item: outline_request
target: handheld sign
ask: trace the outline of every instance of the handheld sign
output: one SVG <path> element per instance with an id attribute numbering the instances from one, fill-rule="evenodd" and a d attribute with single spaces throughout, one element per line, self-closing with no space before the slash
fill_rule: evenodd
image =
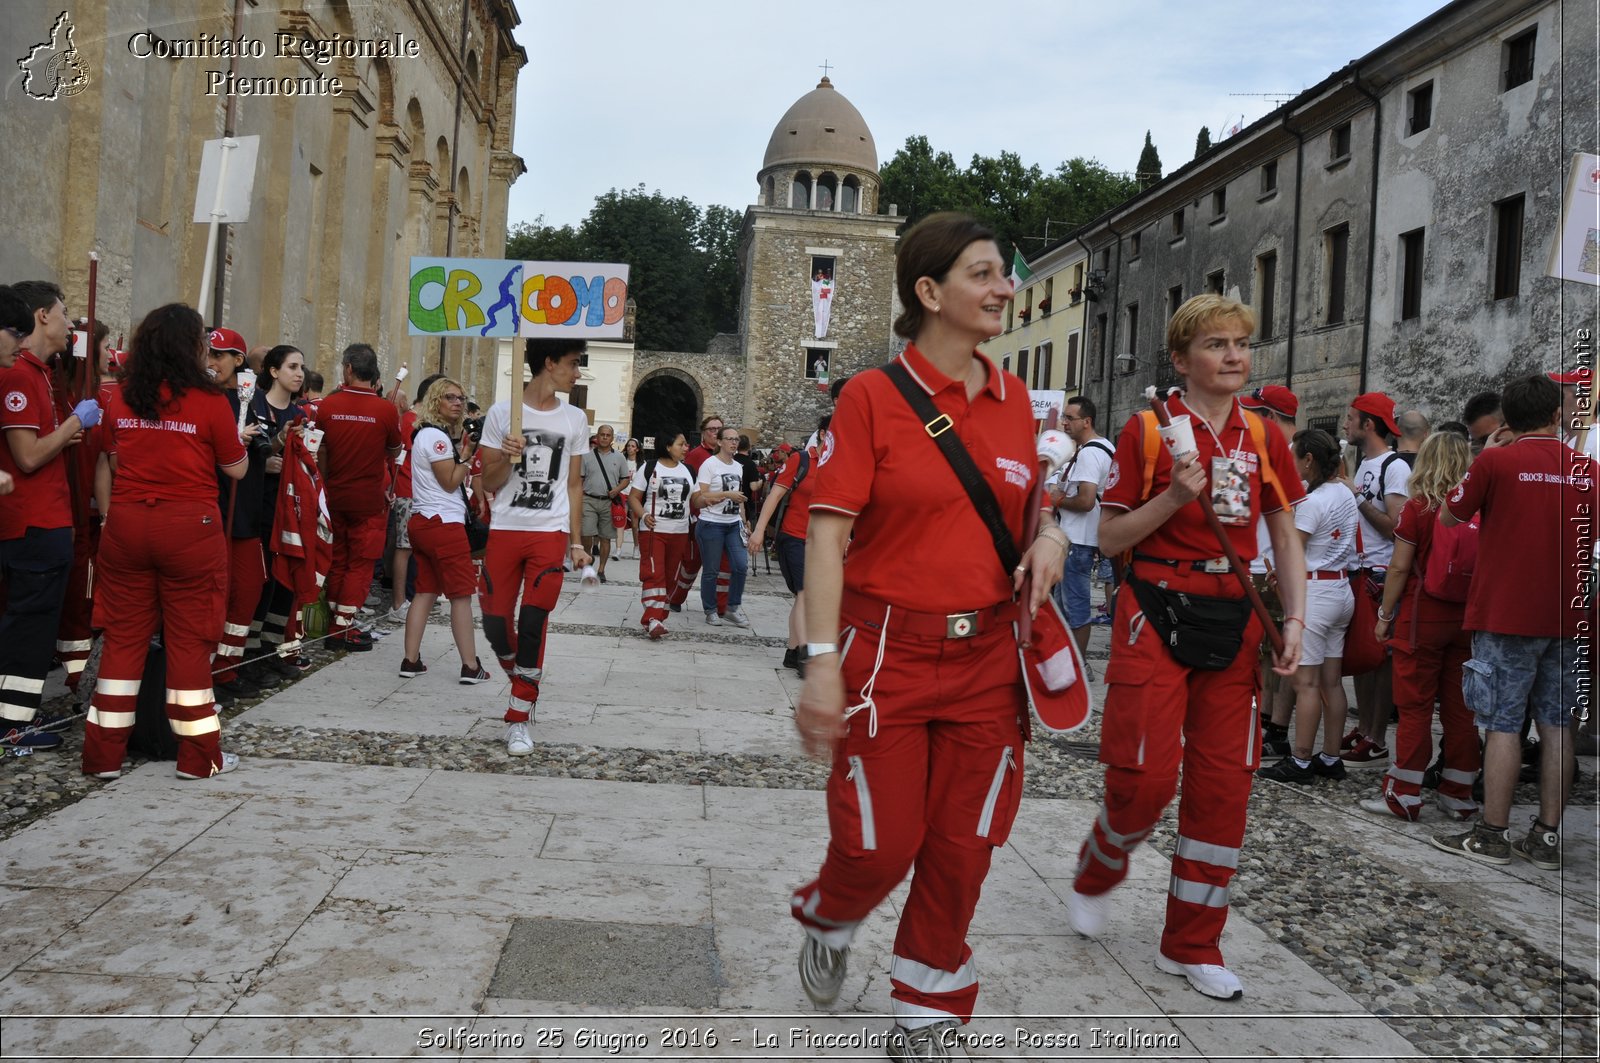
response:
<path id="1" fill-rule="evenodd" d="M 408 333 L 412 336 L 621 338 L 624 332 L 629 272 L 628 264 L 549 262 L 415 256 L 411 259 L 408 298 Z"/>

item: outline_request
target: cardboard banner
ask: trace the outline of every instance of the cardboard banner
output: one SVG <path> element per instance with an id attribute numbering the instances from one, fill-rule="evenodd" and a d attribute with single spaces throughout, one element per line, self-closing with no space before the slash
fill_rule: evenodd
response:
<path id="1" fill-rule="evenodd" d="M 410 263 L 408 333 L 413 336 L 622 338 L 628 293 L 628 264 L 569 263 L 414 256 Z"/>
<path id="2" fill-rule="evenodd" d="M 1552 247 L 1547 272 L 1549 276 L 1600 286 L 1600 154 L 1575 154 L 1570 164 L 1562 210 L 1560 231 Z"/>
<path id="3" fill-rule="evenodd" d="M 1034 420 L 1039 421 L 1046 420 L 1052 408 L 1063 414 L 1066 402 L 1066 392 L 1062 390 L 1030 390 L 1029 395 L 1032 406 Z"/>

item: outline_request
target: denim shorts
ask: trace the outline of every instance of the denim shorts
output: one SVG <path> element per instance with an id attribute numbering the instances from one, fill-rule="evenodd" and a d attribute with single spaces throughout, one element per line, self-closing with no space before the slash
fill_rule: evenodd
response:
<path id="1" fill-rule="evenodd" d="M 1521 636 L 1479 631 L 1472 634 L 1472 656 L 1463 667 L 1463 691 L 1467 706 L 1473 710 L 1477 726 L 1492 733 L 1519 733 L 1529 709 L 1539 726 L 1568 726 L 1578 705 L 1580 664 L 1572 640 L 1558 637 Z"/>
<path id="2" fill-rule="evenodd" d="M 1065 615 L 1069 628 L 1076 629 L 1089 624 L 1091 612 L 1091 576 L 1095 568 L 1096 548 L 1092 546 L 1074 544 L 1069 546 L 1064 566 L 1064 574 L 1054 591 L 1055 600 Z"/>

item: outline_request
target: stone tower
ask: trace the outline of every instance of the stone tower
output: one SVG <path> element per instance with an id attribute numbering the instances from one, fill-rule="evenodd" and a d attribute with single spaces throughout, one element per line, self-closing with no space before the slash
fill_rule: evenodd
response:
<path id="1" fill-rule="evenodd" d="M 894 293 L 894 263 L 898 218 L 880 213 L 880 183 L 874 138 L 857 109 L 826 78 L 792 105 L 775 126 L 758 174 L 758 201 L 746 210 L 740 241 L 742 284 L 739 341 L 745 369 L 745 422 L 762 433 L 762 444 L 805 441 L 828 406 L 827 379 L 886 362 L 896 347 L 890 324 L 898 310 Z"/>

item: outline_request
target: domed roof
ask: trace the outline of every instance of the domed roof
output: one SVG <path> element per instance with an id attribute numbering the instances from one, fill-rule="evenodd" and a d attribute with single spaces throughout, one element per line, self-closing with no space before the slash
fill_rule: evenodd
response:
<path id="1" fill-rule="evenodd" d="M 834 88 L 828 77 L 824 76 L 815 89 L 798 99 L 778 122 L 769 141 L 762 167 L 763 171 L 776 165 L 795 164 L 818 166 L 844 166 L 876 174 L 878 165 L 876 149 L 872 134 L 855 106 Z"/>

